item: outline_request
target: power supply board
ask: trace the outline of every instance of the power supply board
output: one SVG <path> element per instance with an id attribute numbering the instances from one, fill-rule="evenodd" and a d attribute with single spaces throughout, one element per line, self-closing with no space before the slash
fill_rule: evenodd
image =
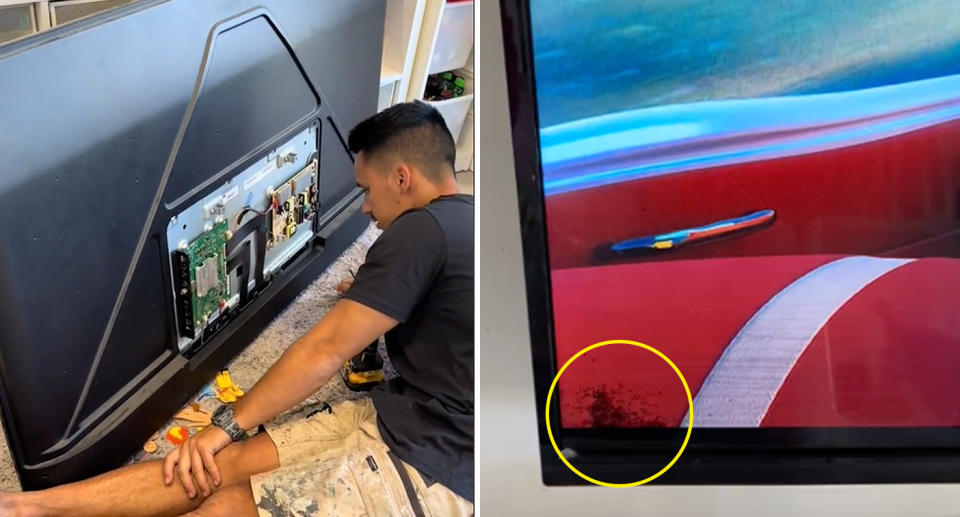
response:
<path id="1" fill-rule="evenodd" d="M 318 156 L 319 126 L 311 125 L 220 186 L 173 217 L 168 225 L 167 240 L 171 255 L 171 266 L 178 324 L 178 345 L 181 350 L 188 348 L 212 329 L 217 330 L 256 293 L 257 289 L 307 245 L 314 234 L 312 223 L 319 208 Z"/>

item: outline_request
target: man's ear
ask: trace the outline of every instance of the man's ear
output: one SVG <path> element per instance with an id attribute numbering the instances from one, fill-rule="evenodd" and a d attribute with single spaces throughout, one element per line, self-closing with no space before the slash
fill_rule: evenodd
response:
<path id="1" fill-rule="evenodd" d="M 409 167 L 405 164 L 400 163 L 395 169 L 392 180 L 402 193 L 409 191 L 412 187 L 413 174 Z"/>

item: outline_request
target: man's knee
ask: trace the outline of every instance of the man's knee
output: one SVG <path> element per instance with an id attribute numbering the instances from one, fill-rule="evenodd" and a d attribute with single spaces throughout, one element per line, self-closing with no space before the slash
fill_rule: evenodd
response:
<path id="1" fill-rule="evenodd" d="M 214 458 L 222 478 L 222 486 L 228 486 L 238 482 L 243 481 L 256 474 L 269 471 L 279 467 L 279 461 L 277 449 L 273 442 L 266 433 L 261 433 L 249 439 L 229 445 L 217 453 Z"/>
<path id="2" fill-rule="evenodd" d="M 208 510 L 208 505 L 205 503 L 193 511 L 182 515 L 179 517 L 215 517 L 222 516 L 228 514 L 220 513 L 213 513 L 218 511 L 209 509 Z"/>
<path id="3" fill-rule="evenodd" d="M 205 501 L 197 508 L 191 512 L 180 517 L 254 517 L 258 515 L 255 502 L 249 485 L 243 483 L 234 485 L 216 493 Z"/>

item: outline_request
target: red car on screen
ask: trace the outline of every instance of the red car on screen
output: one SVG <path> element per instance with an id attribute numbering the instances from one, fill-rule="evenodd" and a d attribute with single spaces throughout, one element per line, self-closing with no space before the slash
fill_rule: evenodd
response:
<path id="1" fill-rule="evenodd" d="M 859 90 L 833 93 L 691 103 L 621 112 L 541 129 L 546 215 L 558 359 L 561 363 L 588 344 L 609 339 L 632 339 L 655 345 L 680 367 L 694 396 L 695 426 L 726 427 L 960 426 L 960 392 L 956 378 L 960 363 L 960 74 Z M 564 427 L 685 425 L 688 406 L 674 371 L 631 350 L 610 348 L 587 366 L 572 368 L 559 383 Z M 610 380 L 610 393 L 598 394 L 598 376 Z"/>

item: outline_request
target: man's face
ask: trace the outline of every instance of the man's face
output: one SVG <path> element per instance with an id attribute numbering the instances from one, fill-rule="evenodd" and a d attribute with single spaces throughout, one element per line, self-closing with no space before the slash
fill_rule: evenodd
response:
<path id="1" fill-rule="evenodd" d="M 379 229 L 385 230 L 402 211 L 403 204 L 402 190 L 399 185 L 397 175 L 391 166 L 382 159 L 375 159 L 371 160 L 362 152 L 357 155 L 354 165 L 356 183 L 364 192 L 363 213 L 368 214 L 375 221 Z"/>

